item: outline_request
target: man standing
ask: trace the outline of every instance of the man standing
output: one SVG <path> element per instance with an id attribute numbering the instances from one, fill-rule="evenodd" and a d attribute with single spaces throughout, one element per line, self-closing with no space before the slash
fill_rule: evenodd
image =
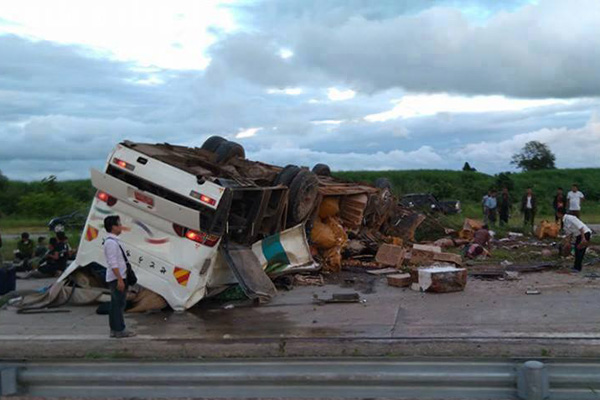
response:
<path id="1" fill-rule="evenodd" d="M 502 190 L 502 192 L 500 200 L 499 213 L 500 225 L 502 226 L 508 223 L 512 206 L 508 190 L 505 186 Z"/>
<path id="2" fill-rule="evenodd" d="M 524 227 L 529 226 L 533 232 L 533 226 L 537 207 L 537 203 L 536 198 L 532 191 L 531 187 L 528 187 L 526 194 L 522 197 L 521 204 L 521 210 L 523 214 L 524 219 L 523 223 Z"/>
<path id="3" fill-rule="evenodd" d="M 496 222 L 497 216 L 497 201 L 496 197 L 497 193 L 496 190 L 492 190 L 490 194 L 485 201 L 484 207 L 486 211 L 487 219 L 490 225 L 494 226 Z"/>
<path id="4" fill-rule="evenodd" d="M 571 190 L 567 196 L 568 209 L 568 213 L 577 217 L 578 218 L 580 217 L 581 203 L 585 198 L 582 192 L 579 191 L 577 185 L 573 183 Z"/>
<path id="5" fill-rule="evenodd" d="M 491 195 L 491 190 L 488 190 L 487 194 L 485 194 L 482 198 L 482 203 L 481 201 L 483 216 L 484 224 L 487 224 L 488 222 L 488 214 L 486 206 L 486 202 L 487 200 Z"/>
<path id="6" fill-rule="evenodd" d="M 591 229 L 583 223 L 580 219 L 573 215 L 565 214 L 559 211 L 558 213 L 562 219 L 565 232 L 568 235 L 572 235 L 576 237 L 575 246 L 575 260 L 573 270 L 573 272 L 581 272 L 583 259 L 591 238 Z"/>
<path id="7" fill-rule="evenodd" d="M 124 314 L 126 303 L 126 295 L 127 287 L 126 283 L 127 265 L 127 259 L 125 253 L 120 244 L 118 237 L 123 230 L 119 216 L 109 216 L 104 219 L 104 227 L 108 233 L 104 245 L 104 252 L 107 263 L 106 274 L 106 280 L 111 292 L 111 300 L 109 314 L 110 337 L 121 338 L 136 336 L 134 332 L 126 330 L 124 319 Z"/>
<path id="8" fill-rule="evenodd" d="M 563 228 L 563 224 L 562 220 L 563 219 L 558 216 L 559 210 L 563 216 L 566 212 L 566 199 L 564 195 L 563 190 L 561 187 L 559 187 L 553 201 L 553 208 L 555 212 L 555 223 L 558 223 L 560 220 L 561 228 L 562 230 Z"/>

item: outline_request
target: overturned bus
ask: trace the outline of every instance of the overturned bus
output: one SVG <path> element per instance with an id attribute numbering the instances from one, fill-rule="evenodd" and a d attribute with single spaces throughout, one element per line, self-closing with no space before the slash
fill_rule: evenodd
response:
<path id="1" fill-rule="evenodd" d="M 285 273 L 319 269 L 319 264 L 314 261 L 307 239 L 322 200 L 328 198 L 340 199 L 339 216 L 345 229 L 358 230 L 364 224 L 380 227 L 387 218 L 387 212 L 393 205 L 389 190 L 343 182 L 330 177 L 326 166 L 320 164 L 312 171 L 292 165 L 283 168 L 245 159 L 244 149 L 238 144 L 213 135 L 199 149 L 167 144 L 145 144 L 126 141 L 117 145 L 108 158 L 104 170 L 91 170 L 91 181 L 97 191 L 89 212 L 75 260 L 59 279 L 59 283 L 77 269 L 90 266 L 105 267 L 103 244 L 106 233 L 102 225 L 106 215 L 119 215 L 123 225 L 130 228 L 119 237 L 138 278 L 139 285 L 161 295 L 174 310 L 185 310 L 205 297 L 218 293 L 232 284 L 240 284 L 249 297 L 267 299 L 275 294 L 275 288 L 270 278 Z"/>

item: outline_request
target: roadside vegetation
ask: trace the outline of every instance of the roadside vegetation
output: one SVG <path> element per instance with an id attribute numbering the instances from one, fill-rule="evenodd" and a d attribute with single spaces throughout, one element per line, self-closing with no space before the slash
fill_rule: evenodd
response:
<path id="1" fill-rule="evenodd" d="M 399 196 L 410 193 L 428 192 L 434 194 L 439 200 L 454 199 L 461 201 L 462 214 L 445 216 L 440 221 L 445 227 L 460 228 L 465 217 L 482 219 L 481 199 L 488 189 L 495 188 L 499 190 L 505 186 L 509 188 L 513 202 L 513 211 L 508 226 L 494 229 L 501 235 L 509 231 L 523 232 L 522 217 L 519 211 L 520 199 L 527 187 L 531 186 L 538 199 L 539 208 L 535 221 L 553 220 L 552 199 L 559 185 L 567 192 L 573 183 L 577 183 L 586 197 L 582 212 L 582 219 L 587 223 L 600 223 L 600 169 L 552 169 L 490 175 L 474 171 L 417 170 L 407 171 L 358 171 L 336 172 L 334 176 L 350 181 L 374 183 L 377 178 L 384 177 L 390 180 L 394 193 Z M 24 231 L 49 234 L 47 224 L 51 218 L 79 211 L 86 214 L 95 191 L 89 180 L 58 181 L 52 176 L 36 182 L 25 182 L 9 180 L 0 173 L 0 231 L 3 235 L 18 234 Z M 1 250 L 5 260 L 12 259 L 12 251 L 16 245 L 16 240 L 4 240 L 4 245 Z M 67 232 L 72 246 L 77 246 L 81 232 Z"/>
<path id="2" fill-rule="evenodd" d="M 589 223 L 600 223 L 600 169 L 594 168 L 584 169 L 557 169 L 539 170 L 515 173 L 510 172 L 490 175 L 472 171 L 424 170 L 400 171 L 350 171 L 333 173 L 337 177 L 353 181 L 374 183 L 377 178 L 384 177 L 390 180 L 395 194 L 399 196 L 410 193 L 433 193 L 439 200 L 452 199 L 460 200 L 462 204 L 462 215 L 457 217 L 462 221 L 463 217 L 481 218 L 481 199 L 488 190 L 494 188 L 499 191 L 505 186 L 509 189 L 513 205 L 513 219 L 517 226 L 520 221 L 520 200 L 528 186 L 532 188 L 538 199 L 538 212 L 535 220 L 553 219 L 552 199 L 560 185 L 567 193 L 573 183 L 577 183 L 586 197 L 582 207 L 582 219 Z"/>

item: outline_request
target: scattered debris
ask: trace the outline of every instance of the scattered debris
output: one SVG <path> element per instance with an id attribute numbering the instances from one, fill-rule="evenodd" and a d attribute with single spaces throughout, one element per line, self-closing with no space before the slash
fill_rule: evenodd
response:
<path id="1" fill-rule="evenodd" d="M 334 293 L 331 298 L 327 299 L 322 299 L 315 295 L 314 298 L 315 303 L 319 304 L 340 303 L 360 303 L 360 297 L 358 293 Z"/>
<path id="2" fill-rule="evenodd" d="M 386 276 L 388 285 L 390 286 L 401 287 L 407 287 L 411 285 L 412 283 L 412 279 L 410 274 L 406 273 L 402 274 L 391 274 Z"/>
<path id="3" fill-rule="evenodd" d="M 373 270 L 368 270 L 367 273 L 373 275 L 381 275 L 396 274 L 398 273 L 398 269 L 394 268 L 385 268 L 381 269 Z"/>
<path id="4" fill-rule="evenodd" d="M 497 265 L 479 265 L 477 266 L 473 266 L 468 269 L 468 275 L 471 276 L 483 278 L 493 279 L 497 279 L 505 276 L 505 267 Z"/>
<path id="5" fill-rule="evenodd" d="M 144 288 L 142 288 L 131 301 L 135 304 L 132 308 L 127 309 L 127 313 L 139 313 L 160 310 L 164 309 L 167 305 L 167 303 L 163 297 L 152 291 Z"/>
<path id="6" fill-rule="evenodd" d="M 483 224 L 484 225 L 482 221 L 466 218 L 465 219 L 462 230 L 459 231 L 458 235 L 460 239 L 464 239 L 470 241 L 473 239 L 474 232 L 482 228 Z"/>
<path id="7" fill-rule="evenodd" d="M 452 253 L 447 253 L 441 252 L 439 253 L 434 253 L 434 257 L 433 258 L 435 261 L 446 262 L 455 264 L 459 266 L 462 265 L 463 261 L 461 255 Z"/>
<path id="8" fill-rule="evenodd" d="M 413 245 L 413 250 L 429 252 L 437 253 L 441 253 L 442 251 L 441 247 L 432 245 L 416 244 Z"/>
<path id="9" fill-rule="evenodd" d="M 404 260 L 405 256 L 405 249 L 401 246 L 394 245 L 390 244 L 382 244 L 379 248 L 375 257 L 376 261 L 384 265 L 392 266 L 397 268 L 401 266 Z"/>
<path id="10" fill-rule="evenodd" d="M 510 280 L 512 281 L 516 280 L 520 280 L 520 273 L 516 271 L 506 271 L 504 277 L 506 280 Z"/>
<path id="11" fill-rule="evenodd" d="M 550 269 L 557 267 L 556 263 L 541 263 L 543 264 L 523 265 L 510 265 L 506 267 L 506 271 L 515 271 L 523 273 L 526 272 L 538 272 Z"/>
<path id="12" fill-rule="evenodd" d="M 421 291 L 439 293 L 446 293 L 460 291 L 464 290 L 467 282 L 467 270 L 464 268 L 457 268 L 453 266 L 433 266 L 425 268 L 420 268 L 418 271 L 418 286 Z"/>
<path id="13" fill-rule="evenodd" d="M 556 223 L 552 223 L 544 219 L 537 227 L 536 231 L 536 235 L 539 239 L 543 239 L 547 237 L 550 238 L 554 238 L 558 237 L 558 234 L 560 230 L 560 224 Z"/>
<path id="14" fill-rule="evenodd" d="M 294 277 L 293 283 L 294 285 L 303 286 L 323 286 L 324 284 L 324 280 L 322 275 L 313 276 L 307 275 L 296 274 Z"/>

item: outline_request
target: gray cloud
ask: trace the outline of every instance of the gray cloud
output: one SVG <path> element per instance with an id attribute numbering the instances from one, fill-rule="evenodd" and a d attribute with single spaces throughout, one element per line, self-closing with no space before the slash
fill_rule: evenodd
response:
<path id="1" fill-rule="evenodd" d="M 600 10 L 596 0 L 541 0 L 538 5 L 524 6 L 512 12 L 500 12 L 491 17 L 482 25 L 472 23 L 458 9 L 446 7 L 430 8 L 416 14 L 398 15 L 384 19 L 368 19 L 358 12 L 347 18 L 337 18 L 337 24 L 330 24 L 327 17 L 311 19 L 312 13 L 303 14 L 274 29 L 264 25 L 259 33 L 234 35 L 222 42 L 213 54 L 221 61 L 209 66 L 212 74 L 227 68 L 234 69 L 237 74 L 262 85 L 278 85 L 319 84 L 325 75 L 332 82 L 341 82 L 369 93 L 394 87 L 421 92 L 448 92 L 468 94 L 498 94 L 527 98 L 596 96 L 600 94 Z M 346 9 L 342 3 L 319 2 L 320 6 L 313 5 L 313 11 L 325 7 L 336 15 L 353 10 L 351 2 Z M 287 60 L 277 60 L 274 53 L 278 47 L 290 47 L 295 56 Z M 275 13 L 286 5 L 277 6 L 266 2 Z M 443 5 L 453 2 L 439 2 Z"/>
<path id="2" fill-rule="evenodd" d="M 86 178 L 90 166 L 100 167 L 113 145 L 124 139 L 151 142 L 170 142 L 198 147 L 210 135 L 219 134 L 243 144 L 252 159 L 284 165 L 291 163 L 311 166 L 319 161 L 328 163 L 335 169 L 459 168 L 467 160 L 486 173 L 509 169 L 510 154 L 530 138 L 550 142 L 560 167 L 577 166 L 581 158 L 591 165 L 598 149 L 590 142 L 582 149 L 564 142 L 586 134 L 593 139 L 598 137 L 591 119 L 591 110 L 600 109 L 600 100 L 594 98 L 512 112 L 462 113 L 443 114 L 370 123 L 363 117 L 392 109 L 394 99 L 401 99 L 408 90 L 441 90 L 469 93 L 473 91 L 538 96 L 560 93 L 594 93 L 598 85 L 583 70 L 594 68 L 598 53 L 586 46 L 597 44 L 590 21 L 596 18 L 593 11 L 577 25 L 572 21 L 580 17 L 575 8 L 563 27 L 550 26 L 548 17 L 560 11 L 560 5 L 545 1 L 536 28 L 531 30 L 528 41 L 515 44 L 525 25 L 532 22 L 527 8 L 488 17 L 487 24 L 476 28 L 461 14 L 449 8 L 422 9 L 425 2 L 314 2 L 298 17 L 298 2 L 274 2 L 274 17 L 283 5 L 296 5 L 292 11 L 282 11 L 281 23 L 268 29 L 266 17 L 250 30 L 223 39 L 211 48 L 212 64 L 206 71 L 175 71 L 139 69 L 137 65 L 105 59 L 87 49 L 41 41 L 34 42 L 15 36 L 0 36 L 0 170 L 13 179 L 38 179 L 53 173 L 61 179 Z M 334 86 L 359 90 L 353 99 L 329 102 L 326 89 Z M 267 93 L 269 88 L 301 87 L 302 93 L 293 96 L 280 93 Z M 483 1 L 447 2 L 435 5 L 460 5 L 490 10 Z M 235 139 L 236 133 L 247 128 L 261 128 L 253 137 Z M 276 54 L 285 45 L 294 48 L 294 57 L 284 60 Z M 517 64 L 506 55 L 512 51 L 521 54 Z M 546 76 L 540 65 L 551 67 L 552 77 Z M 573 71 L 569 79 L 561 80 L 567 70 Z M 340 121 L 336 124 L 315 124 L 319 121 Z M 512 2 L 510 11 L 521 2 Z M 328 12 L 321 7 L 336 8 Z"/>

